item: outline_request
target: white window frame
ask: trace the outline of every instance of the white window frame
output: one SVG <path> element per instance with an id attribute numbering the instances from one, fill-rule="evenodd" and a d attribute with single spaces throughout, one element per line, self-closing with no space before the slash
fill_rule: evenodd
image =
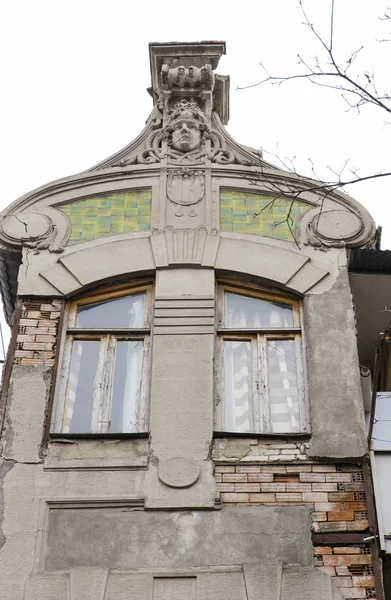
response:
<path id="1" fill-rule="evenodd" d="M 246 341 L 251 342 L 252 390 L 251 414 L 254 427 L 247 434 L 268 434 L 280 436 L 290 436 L 310 433 L 309 410 L 304 353 L 303 313 L 301 301 L 280 293 L 273 293 L 259 287 L 245 287 L 219 281 L 217 288 L 216 368 L 215 419 L 215 431 L 224 432 L 226 403 L 225 398 L 224 349 L 224 341 Z M 296 355 L 299 411 L 300 424 L 298 432 L 275 433 L 271 432 L 270 407 L 267 392 L 268 387 L 267 376 L 267 341 L 279 339 L 295 340 Z M 293 327 L 256 329 L 230 328 L 224 327 L 225 319 L 225 293 L 230 293 L 272 302 L 291 305 L 293 314 Z M 242 432 L 228 432 L 240 436 Z"/>
<path id="2" fill-rule="evenodd" d="M 65 310 L 64 321 L 64 333 L 60 350 L 59 363 L 60 367 L 57 378 L 50 432 L 52 434 L 64 434 L 65 415 L 68 383 L 70 374 L 72 347 L 74 340 L 89 340 L 100 341 L 100 347 L 97 371 L 95 379 L 93 408 L 91 418 L 91 429 L 86 435 L 94 435 L 107 434 L 110 426 L 115 365 L 116 347 L 118 341 L 137 341 L 142 340 L 143 344 L 141 373 L 140 408 L 140 420 L 137 433 L 143 433 L 148 431 L 149 419 L 149 386 L 151 333 L 152 287 L 152 281 L 140 285 L 120 286 L 108 291 L 87 295 L 70 302 Z M 145 292 L 144 317 L 144 328 L 76 328 L 76 321 L 78 308 L 85 305 L 106 301 Z M 76 434 L 66 433 L 71 436 Z M 117 434 L 122 435 L 122 431 Z"/>

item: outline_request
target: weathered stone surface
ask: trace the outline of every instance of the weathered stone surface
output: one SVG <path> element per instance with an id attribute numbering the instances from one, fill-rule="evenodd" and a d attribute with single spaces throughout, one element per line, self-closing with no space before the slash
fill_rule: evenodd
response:
<path id="1" fill-rule="evenodd" d="M 120 509 L 52 509 L 49 514 L 49 524 L 45 565 L 46 571 L 67 570 L 78 565 L 101 567 L 110 564 L 113 569 L 125 570 L 142 568 L 155 569 L 165 567 L 186 568 L 202 566 L 250 564 L 262 563 L 273 564 L 281 562 L 308 565 L 312 564 L 312 554 L 309 510 L 304 507 L 227 507 L 220 511 L 163 512 L 159 511 L 125 512 Z"/>

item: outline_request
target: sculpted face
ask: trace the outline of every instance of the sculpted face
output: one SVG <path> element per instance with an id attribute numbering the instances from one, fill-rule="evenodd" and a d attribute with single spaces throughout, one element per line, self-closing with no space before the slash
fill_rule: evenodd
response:
<path id="1" fill-rule="evenodd" d="M 199 124 L 195 119 L 189 118 L 184 118 L 180 119 L 177 119 L 173 127 L 172 136 L 172 145 L 174 149 L 183 152 L 188 152 L 197 149 L 201 143 L 201 132 Z"/>

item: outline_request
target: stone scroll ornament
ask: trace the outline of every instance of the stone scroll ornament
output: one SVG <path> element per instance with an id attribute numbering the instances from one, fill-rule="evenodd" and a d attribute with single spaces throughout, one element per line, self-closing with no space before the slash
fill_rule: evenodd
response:
<path id="1" fill-rule="evenodd" d="M 113 165 L 123 167 L 134 164 L 149 164 L 158 163 L 163 159 L 167 158 L 168 162 L 179 165 L 196 164 L 204 163 L 206 159 L 219 164 L 231 164 L 235 162 L 235 155 L 228 149 L 222 134 L 212 131 L 204 114 L 195 101 L 183 100 L 175 105 L 165 128 L 153 131 L 149 136 L 142 151 Z"/>

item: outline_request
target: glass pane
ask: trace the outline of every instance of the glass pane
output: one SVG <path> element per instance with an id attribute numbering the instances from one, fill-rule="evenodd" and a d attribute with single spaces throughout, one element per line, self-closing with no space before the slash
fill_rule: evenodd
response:
<path id="1" fill-rule="evenodd" d="M 255 329 L 277 327 L 293 327 L 293 313 L 292 306 L 288 304 L 277 303 L 237 294 L 225 293 L 225 327 L 230 328 L 253 328 Z"/>
<path id="2" fill-rule="evenodd" d="M 225 417 L 224 430 L 234 432 L 246 432 L 253 431 L 252 416 L 252 385 L 251 362 L 251 341 L 224 341 L 224 348 L 225 391 Z"/>
<path id="3" fill-rule="evenodd" d="M 141 390 L 141 371 L 143 344 L 143 341 L 118 341 L 117 344 L 111 419 L 109 432 L 119 432 L 132 433 L 142 431 L 142 421 L 140 412 Z"/>
<path id="4" fill-rule="evenodd" d="M 91 422 L 93 406 L 93 394 L 99 355 L 100 341 L 84 341 L 74 340 L 72 347 L 71 362 L 66 395 L 66 401 L 63 428 L 63 433 L 86 433 L 91 432 Z"/>
<path id="5" fill-rule="evenodd" d="M 78 308 L 76 323 L 76 327 L 81 328 L 138 328 L 144 326 L 144 306 L 146 293 L 143 293 L 130 295 L 103 302 L 89 304 Z"/>
<path id="6" fill-rule="evenodd" d="M 298 432 L 300 429 L 300 423 L 298 397 L 297 367 L 296 363 L 295 340 L 267 340 L 267 347 L 268 375 L 268 390 L 270 406 L 271 430 L 272 433 L 281 433 Z"/>

